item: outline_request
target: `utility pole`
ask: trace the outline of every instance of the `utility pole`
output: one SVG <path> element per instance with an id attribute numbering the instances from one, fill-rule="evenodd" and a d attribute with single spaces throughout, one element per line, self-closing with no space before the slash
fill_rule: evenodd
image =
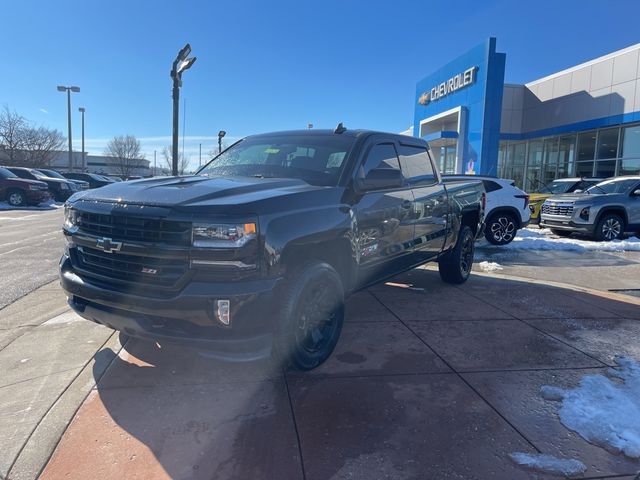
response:
<path id="1" fill-rule="evenodd" d="M 191 51 L 191 46 L 187 43 L 179 52 L 173 63 L 170 75 L 173 81 L 172 99 L 173 101 L 173 120 L 172 143 L 172 175 L 177 177 L 178 171 L 178 152 L 179 118 L 179 96 L 182 83 L 181 77 L 183 72 L 191 67 L 196 60 L 196 57 L 187 58 Z"/>
<path id="2" fill-rule="evenodd" d="M 199 167 L 203 166 L 202 165 L 202 145 L 200 142 L 199 147 Z"/>
<path id="3" fill-rule="evenodd" d="M 79 111 L 81 112 L 82 122 L 81 120 L 82 130 L 82 138 L 81 142 L 82 148 L 81 169 L 81 173 L 85 171 L 85 133 L 84 120 L 85 108 L 80 106 Z"/>
<path id="4" fill-rule="evenodd" d="M 153 176 L 155 176 L 157 175 L 156 158 L 156 150 L 154 150 L 154 161 Z"/>
<path id="5" fill-rule="evenodd" d="M 221 153 L 222 149 L 222 138 L 226 135 L 226 131 L 222 130 L 218 132 L 218 142 L 219 154 Z"/>
<path id="6" fill-rule="evenodd" d="M 71 100 L 70 93 L 73 92 L 75 93 L 80 92 L 80 88 L 76 86 L 66 87 L 68 86 L 57 86 L 57 90 L 61 92 L 67 92 L 68 121 L 68 145 L 69 153 L 68 151 L 69 171 L 72 172 L 73 170 L 73 162 L 72 141 L 71 104 Z"/>

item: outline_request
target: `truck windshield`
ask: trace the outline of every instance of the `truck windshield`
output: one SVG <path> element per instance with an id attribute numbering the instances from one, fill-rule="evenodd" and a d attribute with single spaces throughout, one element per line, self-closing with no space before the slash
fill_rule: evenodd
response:
<path id="1" fill-rule="evenodd" d="M 8 170 L 4 168 L 0 168 L 0 178 L 18 178 L 15 174 Z"/>
<path id="2" fill-rule="evenodd" d="M 591 187 L 586 190 L 587 193 L 596 194 L 623 194 L 631 191 L 631 189 L 639 183 L 639 179 L 622 179 L 618 179 L 606 180 Z"/>
<path id="3" fill-rule="evenodd" d="M 554 181 L 550 183 L 543 186 L 538 189 L 538 193 L 544 193 L 559 194 L 566 193 L 575 185 L 576 181 Z"/>
<path id="4" fill-rule="evenodd" d="M 205 176 L 237 176 L 291 178 L 300 179 L 312 185 L 327 186 L 336 186 L 354 141 L 353 137 L 333 134 L 321 135 L 308 135 L 264 136 L 246 138 L 223 152 L 202 168 L 197 174 Z"/>

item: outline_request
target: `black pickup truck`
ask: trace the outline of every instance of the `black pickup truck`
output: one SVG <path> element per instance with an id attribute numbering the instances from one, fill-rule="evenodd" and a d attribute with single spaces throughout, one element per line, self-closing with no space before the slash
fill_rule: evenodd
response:
<path id="1" fill-rule="evenodd" d="M 268 356 L 273 350 L 299 369 L 312 369 L 328 358 L 341 335 L 346 295 L 428 261 L 437 261 L 443 281 L 460 284 L 468 278 L 473 260 L 474 240 L 483 226 L 484 190 L 482 183 L 472 180 L 445 186 L 435 168 L 425 141 L 410 137 L 364 130 L 347 130 L 340 125 L 336 130 L 310 130 L 273 133 L 246 137 L 221 153 L 193 176 L 159 177 L 115 184 L 76 194 L 65 205 L 64 234 L 68 244 L 60 263 L 61 282 L 71 306 L 80 316 L 135 337 L 199 344 L 221 358 L 244 360 Z"/>

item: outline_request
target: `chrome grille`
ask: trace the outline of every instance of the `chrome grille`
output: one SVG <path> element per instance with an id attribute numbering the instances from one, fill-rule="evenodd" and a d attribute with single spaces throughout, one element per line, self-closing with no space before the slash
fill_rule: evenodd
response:
<path id="1" fill-rule="evenodd" d="M 191 242 L 191 223 L 154 218 L 149 218 L 126 215 L 99 214 L 79 210 L 77 224 L 80 231 L 92 235 L 109 237 L 118 240 L 137 241 L 159 243 L 182 246 L 189 246 Z"/>
<path id="2" fill-rule="evenodd" d="M 75 267 L 90 274 L 99 275 L 110 283 L 121 283 L 122 281 L 153 286 L 172 287 L 181 279 L 188 269 L 188 261 L 184 259 L 175 259 L 157 258 L 119 253 L 107 253 L 97 249 L 82 247 L 76 247 L 76 252 L 72 260 Z"/>
<path id="3" fill-rule="evenodd" d="M 544 203 L 541 210 L 543 214 L 571 217 L 572 216 L 574 207 L 573 204 L 554 204 Z"/>

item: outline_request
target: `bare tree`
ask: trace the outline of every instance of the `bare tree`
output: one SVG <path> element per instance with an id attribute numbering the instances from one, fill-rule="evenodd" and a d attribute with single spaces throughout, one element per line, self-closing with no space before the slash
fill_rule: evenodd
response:
<path id="1" fill-rule="evenodd" d="M 29 127 L 21 131 L 22 143 L 22 150 L 19 156 L 22 165 L 34 168 L 40 168 L 49 167 L 58 150 L 62 149 L 66 139 L 60 131 L 43 127 Z"/>
<path id="2" fill-rule="evenodd" d="M 178 175 L 184 175 L 187 171 L 189 167 L 189 159 L 179 152 L 178 157 Z M 165 146 L 161 153 L 163 157 L 165 165 L 172 172 L 172 150 L 170 146 Z"/>
<path id="3" fill-rule="evenodd" d="M 0 112 L 0 145 L 2 145 L 4 152 L 8 158 L 7 163 L 11 165 L 16 165 L 20 160 L 21 152 L 23 145 L 24 138 L 23 131 L 29 127 L 27 120 L 16 112 L 9 109 L 8 105 L 4 105 L 2 112 Z"/>
<path id="4" fill-rule="evenodd" d="M 141 145 L 139 140 L 133 135 L 128 135 L 124 136 L 117 136 L 110 140 L 105 149 L 105 155 L 112 157 L 115 159 L 120 175 L 126 178 L 134 174 L 135 170 L 143 166 L 141 160 L 145 158 L 141 153 Z"/>

